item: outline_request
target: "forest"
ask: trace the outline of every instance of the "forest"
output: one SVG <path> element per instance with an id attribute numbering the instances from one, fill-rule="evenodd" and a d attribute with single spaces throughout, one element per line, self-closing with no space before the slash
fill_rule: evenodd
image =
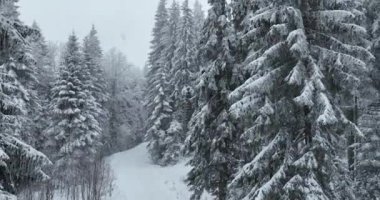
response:
<path id="1" fill-rule="evenodd" d="M 0 0 L 0 200 L 242 200 L 380 200 L 380 0 L 208 0 L 207 8 L 197 1 L 181 0 L 159 0 L 155 16 L 146 66 L 137 66 L 130 62 L 124 52 L 116 48 L 104 49 L 96 25 L 88 24 L 88 33 L 83 39 L 74 31 L 60 42 L 47 40 L 37 21 L 29 26 L 21 20 L 18 0 Z M 155 184 L 149 188 L 138 188 L 147 186 L 142 180 L 154 182 L 154 173 L 168 173 L 165 169 L 175 174 L 184 171 L 167 191 Z M 156 187 L 158 193 L 176 192 L 177 197 L 131 197 L 130 190 L 141 190 L 147 194 Z M 123 174 L 135 170 L 143 170 L 149 165 L 149 169 L 141 177 Z M 140 160 L 144 164 L 133 169 L 131 164 Z M 164 186 L 171 179 L 164 174 Z M 119 191 L 125 192 L 125 196 L 114 196 Z M 141 157 L 146 149 L 148 161 Z"/>

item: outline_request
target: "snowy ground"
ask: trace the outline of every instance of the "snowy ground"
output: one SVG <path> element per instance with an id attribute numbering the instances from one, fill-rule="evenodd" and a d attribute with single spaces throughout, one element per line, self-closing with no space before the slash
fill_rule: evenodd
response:
<path id="1" fill-rule="evenodd" d="M 116 179 L 115 184 L 116 186 L 112 200 L 185 200 L 190 199 L 190 193 L 184 181 L 186 175 L 190 168 L 185 165 L 185 161 L 181 162 L 175 166 L 165 167 L 156 166 L 151 163 L 146 147 L 146 144 L 142 144 L 131 150 L 113 155 L 109 158 L 109 162 L 114 172 L 114 175 Z M 206 200 L 210 198 L 204 197 L 203 200 Z"/>

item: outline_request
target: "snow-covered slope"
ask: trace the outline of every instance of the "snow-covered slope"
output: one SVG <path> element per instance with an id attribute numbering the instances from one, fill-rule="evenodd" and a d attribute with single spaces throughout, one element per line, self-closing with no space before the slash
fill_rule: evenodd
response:
<path id="1" fill-rule="evenodd" d="M 114 172 L 114 175 L 116 179 L 115 184 L 116 186 L 112 200 L 185 200 L 190 199 L 190 193 L 184 181 L 186 175 L 190 168 L 185 165 L 186 161 L 181 162 L 175 166 L 163 167 L 158 166 L 151 163 L 146 147 L 147 144 L 144 143 L 133 149 L 120 153 L 114 155 L 109 158 L 109 162 Z"/>

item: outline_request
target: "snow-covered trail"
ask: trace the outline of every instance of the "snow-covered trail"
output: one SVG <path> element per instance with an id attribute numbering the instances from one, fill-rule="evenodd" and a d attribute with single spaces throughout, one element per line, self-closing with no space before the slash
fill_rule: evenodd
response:
<path id="1" fill-rule="evenodd" d="M 116 179 L 115 184 L 116 186 L 112 200 L 185 200 L 190 199 L 190 193 L 184 181 L 185 176 L 190 169 L 189 167 L 185 166 L 185 161 L 181 162 L 175 166 L 165 167 L 156 166 L 151 163 L 146 147 L 146 142 L 133 149 L 110 156 L 108 160 L 114 172 L 114 175 Z"/>

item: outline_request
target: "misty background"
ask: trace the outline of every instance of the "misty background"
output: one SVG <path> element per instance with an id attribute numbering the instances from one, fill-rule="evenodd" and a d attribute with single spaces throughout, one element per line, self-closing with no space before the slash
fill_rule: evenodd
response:
<path id="1" fill-rule="evenodd" d="M 47 40 L 55 42 L 62 42 L 66 41 L 68 36 L 73 30 L 81 39 L 85 36 L 91 28 L 91 24 L 95 25 L 98 31 L 99 38 L 102 42 L 103 49 L 105 50 L 116 47 L 128 56 L 128 60 L 135 65 L 142 68 L 145 64 L 150 46 L 151 37 L 151 33 L 154 23 L 154 16 L 159 0 L 97 0 L 25 0 L 19 2 L 21 17 L 22 20 L 29 25 L 36 21 L 43 31 Z M 198 0 L 206 11 L 207 5 L 207 0 Z M 190 0 L 191 8 L 196 0 Z M 172 1 L 168 0 L 168 6 Z"/>

